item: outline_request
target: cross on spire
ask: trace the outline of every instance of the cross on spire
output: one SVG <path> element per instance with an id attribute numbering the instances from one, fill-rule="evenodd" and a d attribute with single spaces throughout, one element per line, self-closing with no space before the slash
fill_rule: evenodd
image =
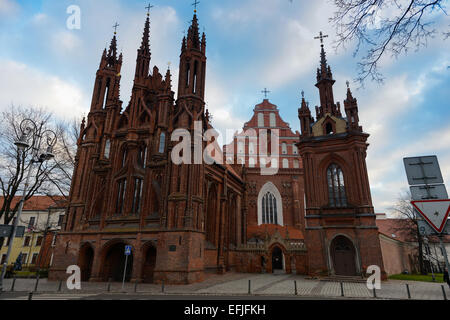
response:
<path id="1" fill-rule="evenodd" d="M 116 22 L 114 26 L 113 27 L 115 30 L 114 34 L 117 34 L 117 29 L 120 25 Z"/>
<path id="2" fill-rule="evenodd" d="M 150 13 L 151 8 L 155 7 L 152 5 L 151 4 L 152 3 L 149 3 L 149 5 L 146 7 L 144 8 L 148 10 L 147 16 L 148 15 L 149 17 Z"/>
<path id="3" fill-rule="evenodd" d="M 303 99 L 304 99 L 305 93 L 303 89 L 301 93 Z"/>
<path id="4" fill-rule="evenodd" d="M 265 96 L 266 100 L 267 98 L 268 93 L 271 93 L 271 91 L 268 91 L 267 88 L 263 88 L 265 89 L 262 91 L 261 91 Z"/>
<path id="5" fill-rule="evenodd" d="M 322 34 L 324 33 L 320 32 L 319 36 L 318 36 L 313 39 L 320 39 L 321 45 L 323 48 L 323 42 L 324 38 L 327 38 L 328 36 L 329 35 L 324 35 Z"/>
<path id="6" fill-rule="evenodd" d="M 195 14 L 197 11 L 197 5 L 201 2 L 196 0 L 195 1 L 192 5 L 192 7 L 193 5 L 195 9 L 194 10 Z"/>

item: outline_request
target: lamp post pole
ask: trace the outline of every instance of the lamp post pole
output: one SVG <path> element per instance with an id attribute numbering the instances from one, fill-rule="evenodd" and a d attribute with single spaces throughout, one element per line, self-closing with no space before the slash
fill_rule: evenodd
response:
<path id="1" fill-rule="evenodd" d="M 31 119 L 24 119 L 20 126 L 22 136 L 15 144 L 18 148 L 20 153 L 25 157 L 25 150 L 30 146 L 27 141 L 31 135 L 32 141 L 32 156 L 24 186 L 23 193 L 19 205 L 16 218 L 14 222 L 11 234 L 9 238 L 9 243 L 5 261 L 2 267 L 0 279 L 0 292 L 3 292 L 3 282 L 6 272 L 7 267 L 16 233 L 18 224 L 23 208 L 29 186 L 30 177 L 32 172 L 33 164 L 43 162 L 51 159 L 55 156 L 52 153 L 57 139 L 56 135 L 53 131 L 49 130 L 42 132 L 43 123 L 40 124 L 39 131 L 36 125 Z M 41 146 L 42 139 L 47 133 L 47 150 L 38 157 Z"/>

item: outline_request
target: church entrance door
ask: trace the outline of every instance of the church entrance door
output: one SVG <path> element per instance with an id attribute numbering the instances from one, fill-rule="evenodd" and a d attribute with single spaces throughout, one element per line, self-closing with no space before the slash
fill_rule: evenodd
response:
<path id="1" fill-rule="evenodd" d="M 114 281 L 121 282 L 123 279 L 126 258 L 125 253 L 125 243 L 118 243 L 109 248 L 105 256 L 104 266 L 103 273 L 103 279 L 107 282 L 110 278 Z M 126 272 L 125 281 L 130 281 L 132 272 L 133 262 L 133 253 L 129 256 L 128 256 Z"/>
<path id="2" fill-rule="evenodd" d="M 331 256 L 335 272 L 336 275 L 349 276 L 356 276 L 355 249 L 352 242 L 347 238 L 343 236 L 338 236 L 332 241 L 331 246 Z"/>
<path id="3" fill-rule="evenodd" d="M 275 247 L 272 252 L 272 270 L 274 271 L 279 270 L 283 270 L 283 255 L 282 251 L 279 247 Z"/>
<path id="4" fill-rule="evenodd" d="M 144 283 L 153 283 L 153 276 L 156 263 L 156 251 L 155 247 L 151 246 L 149 246 L 146 253 L 145 258 L 143 269 L 142 280 L 143 278 Z"/>
<path id="5" fill-rule="evenodd" d="M 81 272 L 81 281 L 89 281 L 89 280 L 91 276 L 92 265 L 94 257 L 94 251 L 90 245 L 86 243 L 81 249 L 79 255 L 79 259 L 78 264 L 80 268 Z"/>

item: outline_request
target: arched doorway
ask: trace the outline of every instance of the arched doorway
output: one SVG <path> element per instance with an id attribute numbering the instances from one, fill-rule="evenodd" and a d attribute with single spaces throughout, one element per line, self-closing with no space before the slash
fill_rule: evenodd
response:
<path id="1" fill-rule="evenodd" d="M 284 269 L 283 264 L 283 255 L 282 251 L 279 247 L 275 247 L 272 252 L 272 270 L 273 272 L 278 271 L 280 271 Z"/>
<path id="2" fill-rule="evenodd" d="M 104 282 L 110 279 L 114 281 L 122 281 L 123 279 L 126 258 L 125 253 L 125 243 L 120 242 L 115 244 L 108 248 L 104 256 L 103 271 L 102 273 Z M 133 252 L 129 257 L 128 255 L 126 272 L 125 281 L 130 281 L 132 272 L 133 262 Z"/>
<path id="3" fill-rule="evenodd" d="M 356 267 L 356 251 L 353 244 L 350 239 L 344 236 L 338 236 L 334 238 L 330 246 L 331 256 L 333 263 L 334 270 L 336 275 L 349 276 L 357 276 Z"/>
<path id="4" fill-rule="evenodd" d="M 79 254 L 78 265 L 80 267 L 81 273 L 81 281 L 89 281 L 91 274 L 92 267 L 94 256 L 94 251 L 90 244 L 86 244 L 81 247 Z"/>
<path id="5" fill-rule="evenodd" d="M 153 245 L 149 245 L 146 251 L 145 256 L 144 264 L 142 270 L 142 278 L 144 283 L 153 283 L 153 279 L 154 271 L 156 263 L 156 256 L 157 252 L 155 247 Z"/>

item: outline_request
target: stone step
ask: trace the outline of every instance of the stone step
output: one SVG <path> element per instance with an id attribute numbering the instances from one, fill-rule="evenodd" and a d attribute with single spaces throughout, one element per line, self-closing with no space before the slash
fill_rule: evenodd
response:
<path id="1" fill-rule="evenodd" d="M 366 279 L 359 276 L 327 276 L 329 277 L 324 277 L 319 279 L 320 281 L 335 282 L 340 282 L 359 283 L 366 283 L 367 280 Z"/>

